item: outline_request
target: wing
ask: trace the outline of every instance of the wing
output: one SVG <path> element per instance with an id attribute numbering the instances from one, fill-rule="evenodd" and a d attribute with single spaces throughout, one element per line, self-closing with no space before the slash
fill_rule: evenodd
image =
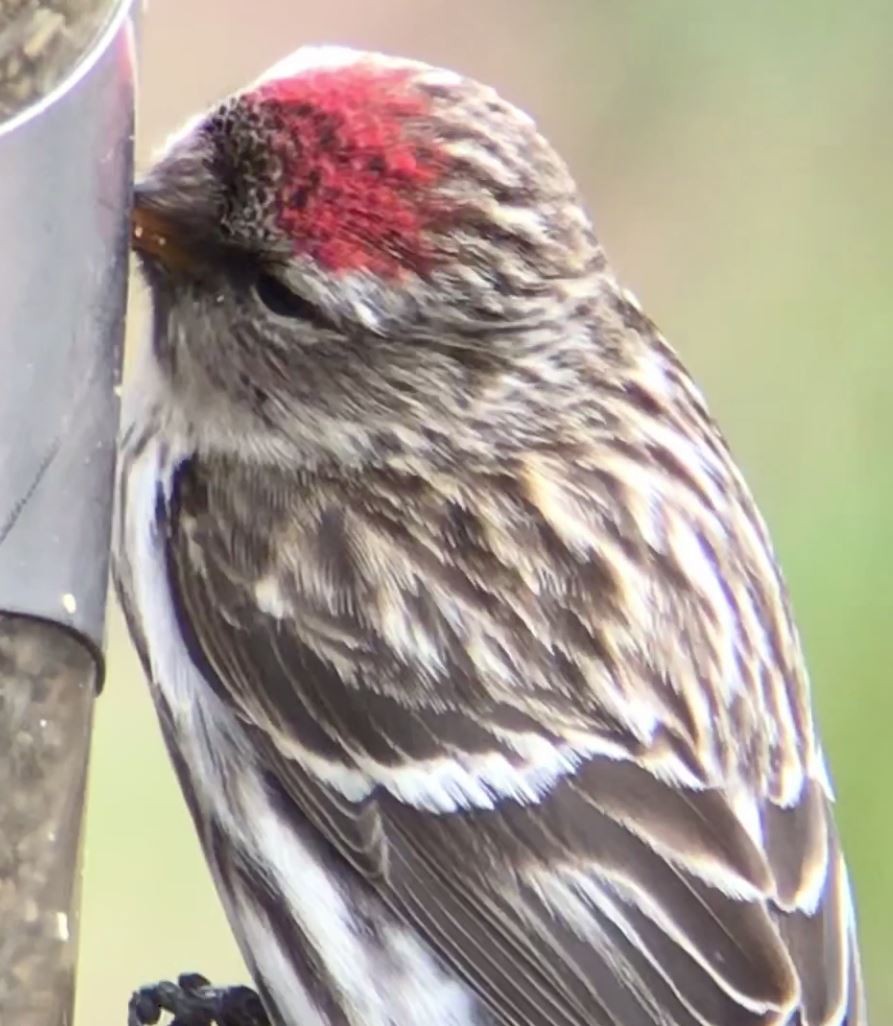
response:
<path id="1" fill-rule="evenodd" d="M 181 621 L 214 689 L 243 722 L 284 806 L 307 821 L 485 1003 L 503 1026 L 662 1026 L 862 1023 L 863 1017 L 849 893 L 808 712 L 799 651 L 760 523 L 747 520 L 733 540 L 706 522 L 696 533 L 685 518 L 654 525 L 650 536 L 606 511 L 635 508 L 635 496 L 611 494 L 619 479 L 579 463 L 573 486 L 549 463 L 517 465 L 497 477 L 468 475 L 468 489 L 382 474 L 352 486 L 192 461 L 176 477 L 167 520 L 168 567 Z M 257 509 L 274 515 L 259 531 Z"/>

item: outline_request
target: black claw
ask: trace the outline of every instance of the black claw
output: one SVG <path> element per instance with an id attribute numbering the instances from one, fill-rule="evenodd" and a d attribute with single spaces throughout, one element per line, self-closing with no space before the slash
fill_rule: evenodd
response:
<path id="1" fill-rule="evenodd" d="M 176 983 L 164 981 L 142 987 L 132 994 L 128 1010 L 128 1026 L 154 1026 L 158 1021 L 162 1011 L 170 1013 L 174 1017 L 168 1026 L 260 1026 L 271 1026 L 257 993 L 245 986 L 213 987 L 205 977 L 197 973 L 181 974 Z"/>
<path id="2" fill-rule="evenodd" d="M 237 985 L 232 987 L 218 989 L 218 1011 L 216 1017 L 218 1026 L 270 1026 L 269 1019 L 257 993 L 249 987 Z"/>
<path id="3" fill-rule="evenodd" d="M 155 995 L 153 987 L 144 987 L 134 993 L 131 998 L 128 1010 L 128 1026 L 153 1026 L 157 1023 L 161 1013 L 161 1006 Z"/>

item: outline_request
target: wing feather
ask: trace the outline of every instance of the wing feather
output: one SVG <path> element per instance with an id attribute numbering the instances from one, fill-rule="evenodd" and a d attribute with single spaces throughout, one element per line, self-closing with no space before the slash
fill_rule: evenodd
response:
<path id="1" fill-rule="evenodd" d="M 758 715 L 710 697 L 720 737 L 742 730 L 742 762 L 705 748 L 697 714 L 668 677 L 633 648 L 620 629 L 595 636 L 596 611 L 610 621 L 615 601 L 589 590 L 606 572 L 570 574 L 567 589 L 544 569 L 534 594 L 535 570 L 509 567 L 486 546 L 486 532 L 464 521 L 475 564 L 464 568 L 463 601 L 449 582 L 463 568 L 435 566 L 438 544 L 417 525 L 438 521 L 435 510 L 407 511 L 392 546 L 362 557 L 344 509 L 356 506 L 347 495 L 305 511 L 285 505 L 282 531 L 261 552 L 238 539 L 251 525 L 213 515 L 217 493 L 191 465 L 173 488 L 166 520 L 169 577 L 188 644 L 212 687 L 243 722 L 270 783 L 411 929 L 480 996 L 501 1026 L 771 1026 L 859 1025 L 862 1011 L 847 885 L 823 786 L 806 758 L 795 768 L 805 782 L 796 801 L 778 805 L 778 753 Z M 619 700 L 600 705 L 597 690 L 615 656 L 630 708 L 618 717 Z M 691 632 L 676 651 L 679 672 L 709 672 L 688 661 L 699 648 Z M 279 554 L 298 536 L 307 539 L 308 569 Z M 481 568 L 490 558 L 501 587 L 511 578 L 512 598 L 489 590 Z M 423 563 L 425 573 L 408 570 L 406 548 Z M 787 752 L 809 751 L 810 740 L 799 737 Z M 387 579 L 386 593 L 374 593 L 372 576 Z M 654 608 L 673 609 L 667 595 L 655 597 Z M 741 790 L 757 816 L 742 815 Z M 537 522 L 527 508 L 526 531 Z"/>

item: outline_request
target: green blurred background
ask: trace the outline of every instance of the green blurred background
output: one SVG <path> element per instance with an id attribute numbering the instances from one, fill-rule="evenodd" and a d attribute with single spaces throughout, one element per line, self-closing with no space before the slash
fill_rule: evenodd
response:
<path id="1" fill-rule="evenodd" d="M 890 251 L 893 234 L 893 3 L 887 0 L 730 3 L 724 0 L 332 0 L 316 4 L 282 0 L 156 0 L 142 17 L 138 158 L 142 162 L 187 115 L 241 84 L 300 43 L 325 41 L 405 53 L 487 80 L 535 115 L 579 180 L 615 269 L 682 353 L 708 395 L 772 527 L 805 638 L 823 730 L 838 790 L 840 822 L 859 900 L 870 1005 L 874 1025 L 893 1021 L 893 976 L 887 962 L 893 943 L 893 817 L 891 807 L 893 697 L 888 683 L 893 645 L 893 456 L 893 280 Z M 175 787 L 135 659 L 116 611 L 111 620 L 108 681 L 98 706 L 88 817 L 77 1026 L 123 1026 L 128 993 L 138 983 L 194 968 L 221 982 L 245 979 Z M 138 344 L 143 299 L 135 287 L 133 344 Z"/>

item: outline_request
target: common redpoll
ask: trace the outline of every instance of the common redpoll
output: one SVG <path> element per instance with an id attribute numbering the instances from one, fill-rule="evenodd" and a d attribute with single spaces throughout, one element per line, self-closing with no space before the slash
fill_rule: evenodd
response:
<path id="1" fill-rule="evenodd" d="M 831 789 L 814 727 L 801 648 L 766 529 L 698 390 L 654 326 L 613 277 L 566 168 L 525 115 L 476 82 L 414 62 L 342 49 L 305 49 L 189 125 L 135 190 L 134 241 L 154 301 L 151 349 L 132 386 L 121 460 L 115 576 L 176 770 L 229 919 L 271 1021 L 282 1026 L 860 1026 L 865 1022 L 850 889 L 830 811 Z"/>

